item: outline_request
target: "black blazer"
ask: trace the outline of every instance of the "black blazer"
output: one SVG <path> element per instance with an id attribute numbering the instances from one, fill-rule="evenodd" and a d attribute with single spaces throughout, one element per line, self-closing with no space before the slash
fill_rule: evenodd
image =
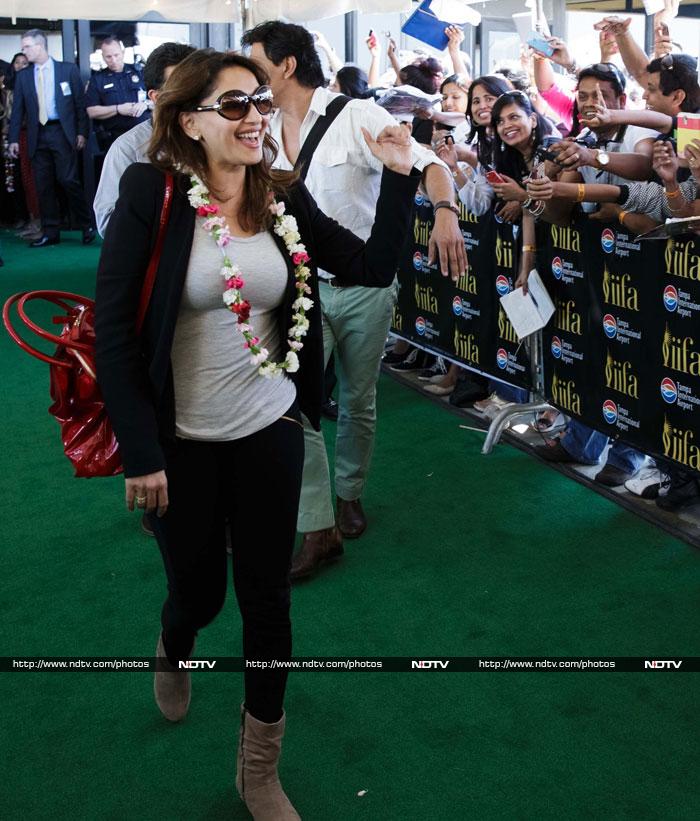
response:
<path id="1" fill-rule="evenodd" d="M 175 436 L 175 405 L 170 355 L 193 239 L 196 215 L 187 198 L 189 178 L 177 175 L 170 217 L 153 293 L 140 338 L 136 337 L 134 325 L 143 280 L 155 239 L 163 200 L 164 175 L 149 164 L 134 164 L 127 169 L 120 182 L 120 195 L 106 231 L 97 275 L 95 332 L 98 379 L 121 450 L 126 477 L 150 474 L 166 467 L 161 444 Z M 414 169 L 410 177 L 384 170 L 374 225 L 367 244 L 321 212 L 303 183 L 295 184 L 285 202 L 286 212 L 295 215 L 302 239 L 310 256 L 313 307 L 307 313 L 310 325 L 299 354 L 300 370 L 290 376 L 296 384 L 300 408 L 317 430 L 320 425 L 320 410 L 323 400 L 323 342 L 317 266 L 335 274 L 343 284 L 382 287 L 391 285 L 409 226 L 414 196 L 420 176 Z M 279 333 L 285 343 L 292 320 L 292 304 L 296 297 L 293 265 L 282 238 L 271 232 L 288 266 L 288 286 L 279 313 Z"/>
<path id="2" fill-rule="evenodd" d="M 65 136 L 71 147 L 75 147 L 76 137 L 81 135 L 87 138 L 89 126 L 84 100 L 84 91 L 77 66 L 73 63 L 54 61 L 55 98 L 59 119 Z M 38 116 L 38 101 L 34 77 L 34 65 L 30 63 L 28 67 L 16 73 L 15 79 L 13 104 L 7 142 L 14 143 L 19 142 L 20 129 L 26 118 L 29 157 L 33 157 L 37 147 L 39 123 Z M 64 94 L 61 83 L 68 83 L 71 94 Z"/>

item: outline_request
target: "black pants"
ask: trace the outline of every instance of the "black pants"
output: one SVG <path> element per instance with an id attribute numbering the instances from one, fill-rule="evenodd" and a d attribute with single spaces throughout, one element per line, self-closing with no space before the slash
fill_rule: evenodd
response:
<path id="1" fill-rule="evenodd" d="M 34 174 L 40 208 L 43 233 L 52 238 L 59 237 L 61 220 L 55 185 L 56 181 L 65 192 L 76 223 L 83 230 L 92 226 L 92 217 L 78 173 L 78 152 L 68 142 L 60 124 L 56 122 L 40 126 L 37 147 L 31 162 Z"/>
<path id="2" fill-rule="evenodd" d="M 290 589 L 289 572 L 295 537 L 304 454 L 303 433 L 300 414 L 295 404 L 284 416 L 256 434 L 230 442 L 203 442 L 179 439 L 166 449 L 169 507 L 165 517 L 150 516 L 163 558 L 168 582 L 168 595 L 162 610 L 163 641 L 169 662 L 175 665 L 190 655 L 197 631 L 213 621 L 223 606 L 228 585 L 224 522 L 229 519 L 233 549 L 233 581 L 243 623 L 243 656 L 249 660 L 289 659 L 291 655 Z M 275 722 L 281 717 L 287 671 L 247 669 L 245 673 L 245 704 L 252 715 L 262 721 Z"/>

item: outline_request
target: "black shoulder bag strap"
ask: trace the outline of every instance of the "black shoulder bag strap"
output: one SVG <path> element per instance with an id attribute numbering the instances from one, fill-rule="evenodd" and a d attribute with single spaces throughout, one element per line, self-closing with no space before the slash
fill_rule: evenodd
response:
<path id="1" fill-rule="evenodd" d="M 349 96 L 341 95 L 332 100 L 326 108 L 326 113 L 318 118 L 308 135 L 301 149 L 294 167 L 300 174 L 302 180 L 306 179 L 307 174 L 311 159 L 321 140 L 338 115 L 351 100 Z"/>

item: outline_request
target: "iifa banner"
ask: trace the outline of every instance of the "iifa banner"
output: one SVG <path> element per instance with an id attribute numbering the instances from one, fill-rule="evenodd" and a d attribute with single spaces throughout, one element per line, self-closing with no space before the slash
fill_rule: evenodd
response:
<path id="1" fill-rule="evenodd" d="M 441 275 L 437 264 L 428 267 L 428 243 L 434 222 L 432 204 L 418 192 L 416 202 L 412 241 L 407 242 L 403 260 L 398 273 L 399 293 L 392 321 L 392 332 L 438 354 L 442 354 L 497 379 L 521 387 L 531 387 L 530 366 L 524 346 L 519 344 L 516 335 L 499 302 L 500 296 L 511 291 L 518 272 L 517 228 L 495 220 L 491 213 L 479 218 L 461 206 L 460 225 L 469 258 L 469 270 L 456 282 Z"/>
<path id="2" fill-rule="evenodd" d="M 700 246 L 694 238 L 639 243 L 623 228 L 582 217 L 567 228 L 549 225 L 538 262 L 557 307 L 555 317 L 543 333 L 545 387 L 548 399 L 571 416 L 594 428 L 650 454 L 669 458 L 697 471 L 700 467 L 700 354 L 698 350 L 700 328 Z"/>

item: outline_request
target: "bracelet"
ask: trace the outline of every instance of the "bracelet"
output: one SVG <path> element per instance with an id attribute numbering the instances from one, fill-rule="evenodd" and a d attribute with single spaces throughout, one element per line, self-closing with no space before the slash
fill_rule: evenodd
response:
<path id="1" fill-rule="evenodd" d="M 580 203 L 584 201 L 585 197 L 585 186 L 583 183 L 579 183 L 578 185 L 576 202 Z"/>
<path id="2" fill-rule="evenodd" d="M 452 203 L 446 200 L 443 200 L 438 202 L 433 205 L 433 210 L 435 213 L 438 209 L 445 208 L 449 210 L 457 216 L 459 217 L 460 211 L 458 207 Z"/>
<path id="3" fill-rule="evenodd" d="M 620 225 L 624 226 L 624 220 L 628 214 L 629 212 L 622 210 L 621 210 L 618 216 L 618 220 L 620 224 Z"/>
<path id="4" fill-rule="evenodd" d="M 535 217 L 539 217 L 544 211 L 546 206 L 544 201 L 536 201 L 535 207 L 530 207 L 526 210 Z"/>
<path id="5" fill-rule="evenodd" d="M 531 245 L 527 244 L 529 245 L 523 245 L 522 249 L 524 253 L 525 252 L 531 252 L 535 253 L 537 249 L 535 245 Z"/>
<path id="6" fill-rule="evenodd" d="M 667 199 L 672 199 L 680 196 L 681 192 L 680 188 L 674 192 L 670 192 L 666 189 L 665 192 Z"/>
<path id="7" fill-rule="evenodd" d="M 531 197 L 528 197 L 522 204 L 523 209 L 524 208 L 529 208 L 531 205 L 533 201 Z"/>

